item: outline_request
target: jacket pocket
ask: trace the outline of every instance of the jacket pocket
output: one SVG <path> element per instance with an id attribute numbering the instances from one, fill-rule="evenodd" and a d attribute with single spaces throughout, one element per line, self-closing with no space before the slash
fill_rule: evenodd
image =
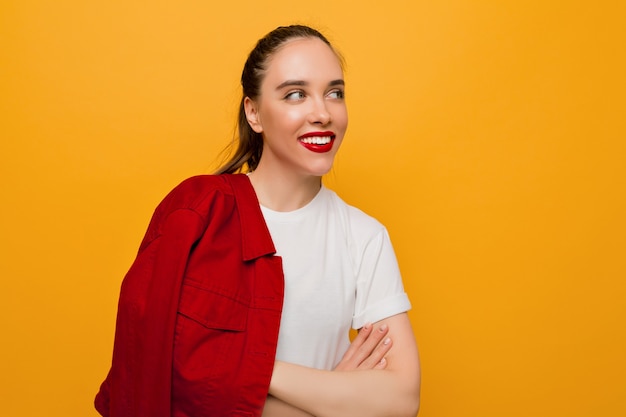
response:
<path id="1" fill-rule="evenodd" d="M 249 300 L 240 295 L 227 293 L 224 289 L 207 287 L 190 279 L 185 279 L 181 291 L 174 337 L 173 355 L 172 394 L 173 408 L 186 415 L 215 415 L 226 416 L 228 411 L 233 410 L 241 384 L 241 365 L 246 354 L 247 328 L 247 317 L 249 313 Z"/>
<path id="2" fill-rule="evenodd" d="M 239 360 L 245 347 L 247 318 L 249 310 L 248 304 L 231 296 L 218 291 L 195 285 L 193 280 L 183 284 L 179 305 L 174 337 L 174 360 L 175 370 L 179 371 L 187 379 L 218 378 L 228 371 L 227 363 L 231 366 Z"/>
<path id="3" fill-rule="evenodd" d="M 178 310 L 180 314 L 210 329 L 233 331 L 244 331 L 246 327 L 249 302 L 243 301 L 222 293 L 217 290 L 204 288 L 194 285 L 193 281 L 189 281 L 183 284 Z"/>

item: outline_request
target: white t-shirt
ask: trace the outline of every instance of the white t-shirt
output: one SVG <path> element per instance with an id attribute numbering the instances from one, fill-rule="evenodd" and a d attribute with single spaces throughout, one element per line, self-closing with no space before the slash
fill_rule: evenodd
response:
<path id="1" fill-rule="evenodd" d="M 378 221 L 344 202 L 332 191 L 322 186 L 321 190 L 309 204 L 297 210 L 289 212 L 277 212 L 261 206 L 262 211 L 277 251 L 277 255 L 282 257 L 285 280 L 285 296 L 277 350 L 277 360 L 330 371 L 337 364 L 350 344 L 349 337 L 349 327 L 358 329 L 368 322 L 374 322 L 411 309 L 410 302 L 404 290 L 395 255 L 386 229 Z"/>

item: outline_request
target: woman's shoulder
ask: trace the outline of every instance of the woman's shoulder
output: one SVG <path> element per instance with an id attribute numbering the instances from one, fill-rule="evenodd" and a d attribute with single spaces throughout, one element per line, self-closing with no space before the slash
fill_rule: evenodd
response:
<path id="1" fill-rule="evenodd" d="M 180 182 L 177 186 L 173 188 L 172 192 L 175 192 L 187 194 L 201 194 L 210 191 L 219 190 L 223 191 L 228 189 L 228 182 L 225 180 L 228 174 L 218 175 L 205 174 L 203 175 L 197 175 L 187 178 Z"/>
<path id="2" fill-rule="evenodd" d="M 205 211 L 208 207 L 216 202 L 216 200 L 224 201 L 229 200 L 234 200 L 234 192 L 232 183 L 229 179 L 234 174 L 222 174 L 220 175 L 198 175 L 190 177 L 182 181 L 167 194 L 160 204 L 159 208 L 166 211 L 173 211 L 177 209 L 188 209 L 201 212 Z"/>
<path id="3" fill-rule="evenodd" d="M 338 214 L 351 230 L 360 234 L 370 235 L 377 234 L 385 230 L 385 226 L 376 218 L 357 207 L 348 203 L 335 192 L 332 190 L 326 189 L 327 198 L 336 213 Z"/>

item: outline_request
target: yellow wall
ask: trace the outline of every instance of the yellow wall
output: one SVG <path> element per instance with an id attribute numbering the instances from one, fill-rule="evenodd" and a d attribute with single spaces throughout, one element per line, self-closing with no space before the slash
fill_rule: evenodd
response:
<path id="1" fill-rule="evenodd" d="M 267 7 L 264 1 L 154 1 L 4 0 L 0 6 L 0 245 L 0 404 L 2 416 L 96 416 L 90 402 L 109 364 L 119 283 L 134 255 L 153 208 L 169 189 L 187 176 L 212 170 L 217 153 L 231 136 L 238 95 L 238 76 L 246 54 L 257 38 L 280 23 L 305 22 L 325 30 L 346 57 L 351 127 L 329 183 L 347 200 L 381 219 L 390 230 L 414 307 L 411 314 L 423 357 L 423 417 L 626 416 L 626 223 L 625 3 L 621 1 L 360 1 L 319 0 L 315 2 L 276 1 Z"/>

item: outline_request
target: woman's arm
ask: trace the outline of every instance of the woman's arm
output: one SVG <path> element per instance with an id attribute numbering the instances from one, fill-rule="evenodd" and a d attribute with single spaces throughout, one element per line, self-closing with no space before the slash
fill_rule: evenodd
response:
<path id="1" fill-rule="evenodd" d="M 324 371 L 276 361 L 270 387 L 270 394 L 284 402 L 318 417 L 356 417 L 397 416 L 415 417 L 419 407 L 420 371 L 418 353 L 411 325 L 405 312 L 380 321 L 375 327 L 387 325 L 389 329 L 389 336 L 393 341 L 393 348 L 386 354 L 386 369 L 369 369 L 346 371 Z"/>
<path id="2" fill-rule="evenodd" d="M 373 369 L 384 369 L 387 363 L 385 357 L 391 348 L 392 344 L 391 339 L 387 337 L 388 329 L 387 325 L 379 326 L 374 331 L 374 326 L 368 323 L 359 332 L 335 369 L 343 371 Z M 263 417 L 313 417 L 312 415 L 285 402 L 271 395 L 267 398 L 263 412 Z"/>
<path id="3" fill-rule="evenodd" d="M 267 398 L 264 407 L 262 417 L 315 417 L 310 414 L 270 395 Z"/>

